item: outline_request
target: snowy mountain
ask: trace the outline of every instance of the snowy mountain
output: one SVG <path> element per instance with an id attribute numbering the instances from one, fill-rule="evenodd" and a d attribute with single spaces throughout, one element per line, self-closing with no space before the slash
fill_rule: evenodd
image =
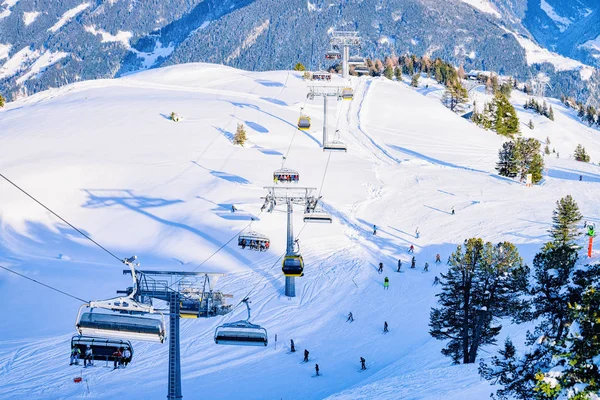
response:
<path id="1" fill-rule="evenodd" d="M 559 0 L 519 2 L 512 0 L 453 0 L 447 1 L 417 0 L 327 0 L 218 0 L 194 1 L 76 0 L 6 0 L 0 4 L 0 91 L 9 99 L 82 80 L 114 77 L 149 68 L 191 62 L 212 62 L 252 70 L 287 69 L 300 60 L 312 69 L 329 66 L 322 57 L 328 46 L 328 32 L 332 29 L 359 30 L 364 40 L 360 54 L 374 58 L 406 52 L 442 58 L 467 69 L 488 70 L 514 75 L 523 81 L 542 71 L 552 77 L 552 94 L 557 97 L 562 94 L 576 96 L 582 101 L 598 102 L 600 95 L 596 87 L 600 77 L 591 73 L 579 74 L 584 65 L 570 62 L 568 69 L 552 56 L 530 60 L 531 46 L 546 52 L 552 51 L 596 67 L 596 36 L 600 35 L 594 1 L 564 2 Z"/>
<path id="2" fill-rule="evenodd" d="M 600 136 L 556 100 L 548 99 L 555 111 L 555 122 L 523 109 L 525 96 L 514 91 L 512 99 L 522 122 L 523 135 L 551 141 L 561 157 L 547 156 L 544 183 L 531 188 L 498 176 L 494 168 L 503 138 L 478 128 L 441 105 L 442 88 L 424 77 L 419 88 L 381 78 L 353 78 L 354 101 L 330 101 L 329 128 L 350 146 L 347 153 L 324 153 L 321 149 L 322 99 L 308 100 L 306 84 L 298 73 L 282 71 L 252 72 L 208 64 L 188 64 L 152 70 L 117 79 L 80 82 L 19 99 L 0 110 L 0 172 L 118 256 L 138 255 L 143 269 L 226 272 L 216 284 L 217 289 L 233 294 L 232 305 L 250 294 L 253 320 L 269 330 L 268 347 L 215 346 L 212 336 L 216 325 L 246 317 L 242 306 L 225 317 L 181 321 L 183 390 L 184 397 L 314 399 L 440 399 L 484 399 L 494 389 L 477 374 L 477 365 L 455 366 L 439 352 L 444 344 L 429 337 L 428 316 L 439 288 L 431 285 L 435 276 L 448 267 L 433 265 L 436 252 L 445 260 L 465 238 L 479 236 L 492 242 L 507 240 L 515 243 L 527 264 L 549 236 L 547 232 L 556 200 L 571 193 L 588 221 L 598 221 L 600 173 L 597 165 L 575 162 L 570 155 L 578 143 L 585 144 L 594 162 L 600 160 Z M 87 370 L 68 366 L 69 343 L 81 302 L 2 270 L 0 280 L 3 323 L 0 327 L 0 399 L 53 399 L 94 398 L 160 399 L 166 395 L 168 345 L 134 342 L 135 358 L 126 369 L 115 371 L 101 364 Z M 130 284 L 122 265 L 5 181 L 0 179 L 0 264 L 82 299 L 107 299 Z M 261 212 L 265 190 L 285 154 L 287 167 L 300 171 L 300 184 L 318 188 L 333 224 L 303 224 L 300 209 L 295 209 L 294 224 L 306 265 L 304 277 L 297 279 L 297 298 L 284 296 L 280 259 L 285 250 L 285 215 L 279 206 L 274 213 Z M 237 233 L 248 226 L 254 216 L 253 229 L 271 237 L 271 248 L 265 253 L 244 251 L 236 246 Z M 508 336 L 521 343 L 527 327 L 505 322 L 498 343 Z M 414 244 L 418 269 L 396 273 L 398 257 L 407 265 L 409 245 Z M 238 123 L 246 125 L 249 139 L 244 148 L 230 143 Z M 295 129 L 301 107 L 313 120 L 308 132 Z M 301 350 L 310 349 L 310 364 L 301 364 Z M 289 339 L 294 339 L 299 353 L 288 354 Z M 481 357 L 489 358 L 498 349 L 488 345 Z M 314 362 L 319 364 L 323 376 L 313 380 Z M 359 372 L 359 356 L 367 360 L 367 371 Z M 173 110 L 182 117 L 177 124 L 167 117 Z M 389 292 L 381 288 L 384 276 L 391 278 Z M 389 322 L 390 334 L 381 335 L 384 321 Z M 346 323 L 347 312 L 353 311 L 355 322 Z M 535 123 L 535 131 L 524 126 L 529 118 Z M 377 274 L 377 263 L 384 262 L 384 274 Z M 422 270 L 427 260 L 431 265 L 429 273 Z M 73 383 L 82 372 L 85 382 Z M 480 99 L 487 95 L 474 89 Z M 334 77 L 333 84 L 346 84 Z"/>

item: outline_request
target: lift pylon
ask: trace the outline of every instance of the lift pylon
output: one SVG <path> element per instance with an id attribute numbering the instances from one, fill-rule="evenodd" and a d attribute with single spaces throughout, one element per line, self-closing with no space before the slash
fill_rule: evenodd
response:
<path id="1" fill-rule="evenodd" d="M 333 31 L 331 35 L 330 42 L 333 45 L 337 46 L 342 49 L 342 66 L 343 78 L 346 79 L 349 77 L 349 66 L 348 62 L 350 57 L 349 52 L 350 47 L 360 46 L 361 42 L 361 39 L 358 35 L 358 31 Z"/>
<path id="2" fill-rule="evenodd" d="M 343 86 L 323 85 L 308 85 L 308 91 L 307 97 L 312 100 L 316 97 L 323 97 L 324 101 L 324 108 L 323 131 L 323 142 L 322 142 L 324 151 L 327 147 L 327 144 L 330 143 L 328 135 L 328 98 L 333 97 L 337 98 L 338 100 L 342 99 Z"/>

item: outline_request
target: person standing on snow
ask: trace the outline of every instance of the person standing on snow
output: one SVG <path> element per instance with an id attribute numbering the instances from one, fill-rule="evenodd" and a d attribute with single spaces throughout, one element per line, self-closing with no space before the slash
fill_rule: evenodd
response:
<path id="1" fill-rule="evenodd" d="M 304 351 L 304 360 L 302 361 L 307 362 L 308 362 L 309 358 L 308 359 L 309 355 L 309 352 L 306 348 Z"/>
<path id="2" fill-rule="evenodd" d="M 373 235 L 376 235 L 377 233 L 377 229 L 376 225 L 373 225 Z"/>
<path id="3" fill-rule="evenodd" d="M 455 210 L 453 206 L 451 210 L 451 215 L 455 215 Z"/>
<path id="4" fill-rule="evenodd" d="M 416 260 L 414 256 L 413 255 L 411 262 L 411 268 L 414 269 L 416 265 Z"/>
<path id="5" fill-rule="evenodd" d="M 439 252 L 437 255 L 436 253 L 436 258 L 435 263 L 437 264 L 441 263 L 441 260 Z"/>
<path id="6" fill-rule="evenodd" d="M 318 364 L 315 364 L 315 366 L 316 376 L 320 376 L 319 372 L 319 368 Z"/>
<path id="7" fill-rule="evenodd" d="M 387 277 L 385 277 L 384 282 L 384 290 L 388 290 L 389 288 L 389 278 Z"/>
<path id="8" fill-rule="evenodd" d="M 291 346 L 291 350 L 289 351 L 294 352 L 296 351 L 295 348 L 294 342 L 291 338 L 290 342 Z"/>
<path id="9" fill-rule="evenodd" d="M 388 329 L 388 325 L 387 321 L 384 321 L 384 328 L 383 332 L 386 333 L 390 332 L 389 331 Z"/>
<path id="10" fill-rule="evenodd" d="M 379 264 L 378 272 L 379 274 L 383 273 L 383 264 L 381 261 Z"/>
<path id="11" fill-rule="evenodd" d="M 429 265 L 428 262 L 426 262 L 424 267 L 424 271 L 427 272 L 428 272 Z"/>
<path id="12" fill-rule="evenodd" d="M 398 260 L 398 265 L 397 272 L 401 272 L 402 261 L 399 258 Z"/>
<path id="13" fill-rule="evenodd" d="M 414 245 L 411 244 L 410 249 L 409 247 L 408 253 L 414 253 Z"/>
<path id="14" fill-rule="evenodd" d="M 366 370 L 366 360 L 362 357 L 360 357 L 361 369 L 362 370 Z"/>
<path id="15" fill-rule="evenodd" d="M 347 320 L 347 322 L 353 322 L 354 320 L 352 312 L 349 312 Z"/>
<path id="16" fill-rule="evenodd" d="M 418 239 L 420 236 L 420 232 L 418 226 L 415 231 L 415 237 Z"/>

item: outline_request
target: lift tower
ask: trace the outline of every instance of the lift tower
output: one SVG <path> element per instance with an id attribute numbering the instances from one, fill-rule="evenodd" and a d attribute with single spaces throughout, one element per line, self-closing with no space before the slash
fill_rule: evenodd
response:
<path id="1" fill-rule="evenodd" d="M 312 194 L 317 188 L 303 187 L 284 187 L 278 186 L 276 187 L 264 187 L 268 192 L 264 198 L 265 202 L 263 208 L 268 212 L 272 212 L 277 204 L 286 204 L 287 208 L 287 238 L 286 255 L 284 259 L 284 264 L 288 257 L 293 257 L 299 260 L 303 267 L 303 261 L 299 251 L 295 251 L 295 241 L 293 233 L 293 204 L 305 206 L 305 210 L 313 208 L 317 201 Z M 285 295 L 289 297 L 295 297 L 295 276 L 285 276 Z"/>
<path id="2" fill-rule="evenodd" d="M 323 132 L 323 140 L 322 144 L 323 148 L 327 147 L 327 143 L 329 143 L 328 136 L 328 124 L 327 120 L 328 112 L 328 97 L 336 97 L 338 101 L 342 99 L 343 86 L 323 85 L 308 85 L 308 91 L 307 98 L 312 100 L 316 97 L 323 97 L 324 101 L 324 109 Z"/>
<path id="3" fill-rule="evenodd" d="M 349 51 L 350 47 L 360 46 L 361 42 L 361 38 L 358 35 L 358 31 L 333 31 L 331 36 L 330 43 L 342 49 L 342 64 L 343 78 L 346 79 L 349 77 L 349 66 L 348 62 L 349 58 Z"/>

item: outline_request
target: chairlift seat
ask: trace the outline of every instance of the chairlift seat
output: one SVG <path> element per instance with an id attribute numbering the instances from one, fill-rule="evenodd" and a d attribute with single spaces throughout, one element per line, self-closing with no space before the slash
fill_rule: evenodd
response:
<path id="1" fill-rule="evenodd" d="M 113 337 L 125 339 L 139 340 L 163 343 L 165 336 L 165 330 L 164 321 L 152 318 L 118 314 L 108 314 L 87 312 L 82 314 L 76 325 L 78 332 L 82 335 L 88 336 Z"/>
<path id="2" fill-rule="evenodd" d="M 350 56 L 348 60 L 348 64 L 351 65 L 362 65 L 365 63 L 365 59 L 363 57 L 359 56 Z"/>
<path id="3" fill-rule="evenodd" d="M 339 59 L 341 58 L 341 53 L 338 51 L 334 50 L 330 50 L 326 52 L 325 57 L 325 58 L 330 60 Z"/>
<path id="4" fill-rule="evenodd" d="M 332 218 L 330 215 L 323 211 L 313 211 L 311 212 L 305 212 L 304 215 L 303 221 L 309 223 L 332 223 Z"/>
<path id="5" fill-rule="evenodd" d="M 299 277 L 303 276 L 303 269 L 304 265 L 302 255 L 286 255 L 282 263 L 282 271 L 285 276 L 295 277 Z"/>
<path id="6" fill-rule="evenodd" d="M 119 361 L 113 354 L 122 348 L 122 353 L 128 349 L 131 355 L 128 359 L 123 359 L 124 362 L 128 363 L 132 360 L 134 352 L 130 341 L 126 340 L 104 338 L 76 335 L 71 338 L 71 348 L 75 347 L 80 350 L 79 359 L 84 359 L 87 346 L 90 346 L 92 353 L 92 359 L 111 362 Z"/>
<path id="7" fill-rule="evenodd" d="M 238 246 L 244 249 L 260 251 L 267 251 L 270 246 L 270 239 L 266 236 L 262 234 L 252 231 L 240 234 L 238 238 Z"/>
<path id="8" fill-rule="evenodd" d="M 236 322 L 224 324 L 216 328 L 214 339 L 216 344 L 243 345 L 251 345 L 258 346 L 262 345 L 267 346 L 268 342 L 268 337 L 266 329 L 246 321 L 238 321 Z"/>
<path id="9" fill-rule="evenodd" d="M 273 176 L 275 183 L 283 182 L 284 183 L 298 183 L 299 181 L 299 173 L 296 171 L 289 169 L 283 168 L 285 169 L 276 170 L 273 175 Z"/>
<path id="10" fill-rule="evenodd" d="M 342 151 L 347 152 L 347 146 L 345 143 L 338 141 L 334 141 L 330 142 L 326 142 L 324 145 L 323 150 L 326 151 Z"/>
<path id="11" fill-rule="evenodd" d="M 355 67 L 354 71 L 359 74 L 361 74 L 365 75 L 370 73 L 370 71 L 366 66 L 362 66 L 360 67 Z"/>

